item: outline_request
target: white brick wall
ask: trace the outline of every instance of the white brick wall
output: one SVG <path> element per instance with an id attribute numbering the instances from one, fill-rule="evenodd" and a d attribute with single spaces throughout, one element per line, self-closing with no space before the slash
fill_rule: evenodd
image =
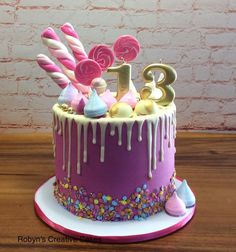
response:
<path id="1" fill-rule="evenodd" d="M 178 110 L 178 129 L 211 130 L 236 130 L 236 7 L 236 0 L 149 0 L 113 0 L 109 1 L 101 0 L 42 0 L 0 0 L 0 132 L 24 132 L 49 131 L 51 124 L 51 106 L 55 103 L 60 90 L 36 64 L 35 57 L 39 52 L 49 54 L 47 50 L 42 44 L 40 38 L 41 31 L 48 26 L 53 26 L 59 33 L 59 26 L 68 21 L 75 26 L 87 51 L 96 43 L 106 43 L 111 45 L 118 36 L 124 34 L 132 34 L 138 38 L 142 46 L 142 51 L 133 64 L 133 78 L 139 89 L 143 84 L 141 73 L 142 68 L 148 64 L 159 61 L 160 57 L 165 63 L 173 64 L 178 73 L 178 80 L 174 87 L 176 91 L 176 102 Z"/>

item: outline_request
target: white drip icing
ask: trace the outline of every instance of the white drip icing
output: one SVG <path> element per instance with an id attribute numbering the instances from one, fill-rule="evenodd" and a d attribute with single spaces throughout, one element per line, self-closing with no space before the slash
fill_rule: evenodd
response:
<path id="1" fill-rule="evenodd" d="M 62 167 L 64 171 L 65 169 L 65 155 L 66 149 L 65 151 L 66 147 L 66 138 L 65 131 L 66 121 L 66 117 L 62 117 L 60 118 L 61 120 L 61 131 L 63 139 L 63 165 Z"/>
<path id="2" fill-rule="evenodd" d="M 80 159 L 81 139 L 80 140 L 81 136 L 81 130 L 82 126 L 79 122 L 75 122 L 77 123 L 77 174 L 80 174 L 81 172 L 81 166 Z"/>
<path id="3" fill-rule="evenodd" d="M 96 144 L 96 134 L 97 124 L 98 123 L 94 122 L 92 124 L 91 122 L 93 135 L 92 143 L 95 144 Z"/>
<path id="4" fill-rule="evenodd" d="M 153 155 L 152 153 L 153 157 L 153 169 L 156 170 L 156 154 L 157 138 L 157 131 L 159 120 L 159 119 L 158 117 L 155 121 L 154 119 L 153 125 L 154 129 L 153 138 Z"/>
<path id="5" fill-rule="evenodd" d="M 132 129 L 134 122 L 130 121 L 132 122 L 126 122 L 127 126 L 127 150 L 130 151 L 131 149 L 131 141 L 132 133 Z"/>
<path id="6" fill-rule="evenodd" d="M 80 115 L 73 115 L 61 110 L 57 104 L 53 108 L 53 128 L 57 133 L 62 135 L 62 144 L 63 154 L 62 169 L 66 170 L 66 156 L 68 156 L 67 165 L 67 174 L 69 178 L 71 175 L 71 154 L 72 148 L 71 144 L 72 132 L 72 125 L 73 119 L 77 126 L 77 174 L 81 174 L 81 141 L 82 143 L 81 135 L 83 131 L 83 163 L 87 163 L 88 155 L 87 151 L 88 145 L 88 127 L 91 123 L 92 133 L 92 143 L 97 144 L 96 134 L 97 136 L 97 126 L 99 126 L 101 135 L 100 144 L 100 162 L 105 162 L 105 152 L 106 133 L 107 125 L 110 124 L 110 136 L 114 136 L 116 133 L 116 127 L 118 135 L 117 138 L 118 140 L 117 145 L 122 146 L 122 130 L 124 122 L 127 126 L 126 133 L 127 145 L 126 147 L 129 152 L 132 148 L 132 132 L 135 121 L 137 123 L 138 130 L 137 139 L 138 143 L 142 141 L 143 124 L 146 120 L 147 125 L 148 161 L 148 177 L 152 179 L 152 170 L 156 169 L 157 163 L 156 158 L 157 140 L 160 141 L 159 161 L 164 161 L 164 139 L 167 139 L 168 147 L 171 147 L 171 139 L 176 137 L 176 132 L 175 107 L 173 104 L 170 109 L 161 109 L 158 114 L 126 119 L 126 120 L 118 118 L 110 118 L 90 119 Z M 68 148 L 66 148 L 66 127 L 67 125 L 68 139 Z M 160 138 L 157 135 L 159 122 Z M 65 151 L 68 151 L 67 155 Z"/>
<path id="7" fill-rule="evenodd" d="M 163 115 L 160 119 L 160 152 L 159 159 L 161 162 L 164 161 L 164 145 L 163 147 L 164 143 L 164 120 Z"/>
<path id="8" fill-rule="evenodd" d="M 68 124 L 68 163 L 67 167 L 68 165 L 67 169 L 68 177 L 70 177 L 71 165 L 71 132 L 72 122 L 72 118 L 68 118 L 67 120 Z"/>
<path id="9" fill-rule="evenodd" d="M 138 141 L 141 142 L 142 140 L 142 128 L 144 121 L 142 120 L 137 122 L 138 124 Z"/>
<path id="10" fill-rule="evenodd" d="M 84 123 L 83 126 L 84 143 L 83 154 L 83 162 L 86 163 L 87 161 L 87 137 L 88 123 Z"/>
<path id="11" fill-rule="evenodd" d="M 151 170 L 152 166 L 151 168 L 152 162 L 152 123 L 151 121 L 147 121 L 147 129 L 148 133 L 147 131 L 148 135 L 147 133 L 148 149 L 148 177 L 151 178 L 152 178 L 152 174 Z"/>
<path id="12" fill-rule="evenodd" d="M 105 135 L 106 131 L 107 123 L 99 123 L 101 131 L 101 139 L 100 154 L 100 162 L 104 162 L 105 154 Z"/>
<path id="13" fill-rule="evenodd" d="M 168 124 L 168 134 L 169 138 L 168 139 L 168 146 L 170 149 L 171 145 L 171 118 L 174 116 L 171 115 L 168 119 L 169 123 Z"/>

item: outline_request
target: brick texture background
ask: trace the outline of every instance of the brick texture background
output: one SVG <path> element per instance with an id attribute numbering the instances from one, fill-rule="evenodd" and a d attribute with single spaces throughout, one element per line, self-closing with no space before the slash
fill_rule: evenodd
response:
<path id="1" fill-rule="evenodd" d="M 51 124 L 51 107 L 56 101 L 60 90 L 37 65 L 35 58 L 38 53 L 50 54 L 42 44 L 40 38 L 41 31 L 50 25 L 58 32 L 60 25 L 66 22 L 70 22 L 74 25 L 84 44 L 87 51 L 95 44 L 103 42 L 111 45 L 120 34 L 131 34 L 137 37 L 142 46 L 142 51 L 133 64 L 133 80 L 139 88 L 144 84 L 141 77 L 141 70 L 148 64 L 159 61 L 160 57 L 166 63 L 173 65 L 178 73 L 178 80 L 175 85 L 178 114 L 178 129 L 208 130 L 236 130 L 236 10 L 236 0 L 149 0 L 142 1 L 134 0 L 115 0 L 111 1 L 99 0 L 42 0 L 0 0 L 0 133 L 9 132 L 22 132 L 49 131 Z"/>

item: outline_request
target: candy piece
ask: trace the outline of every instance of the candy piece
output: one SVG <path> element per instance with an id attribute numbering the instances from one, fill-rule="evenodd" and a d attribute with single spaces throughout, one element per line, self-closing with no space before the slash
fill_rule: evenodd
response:
<path id="1" fill-rule="evenodd" d="M 88 101 L 88 100 L 80 91 L 77 96 L 72 100 L 71 105 L 71 106 L 76 113 L 79 114 L 84 114 L 84 108 L 86 104 Z"/>
<path id="2" fill-rule="evenodd" d="M 107 85 L 106 81 L 102 78 L 96 78 L 94 79 L 93 79 L 91 83 L 91 87 L 96 90 L 98 95 L 99 95 L 105 92 Z"/>
<path id="3" fill-rule="evenodd" d="M 47 73 L 58 86 L 63 89 L 64 88 L 70 83 L 70 81 L 66 75 L 62 73 L 62 72 L 61 68 L 56 65 L 52 60 L 45 55 L 43 54 L 38 54 L 37 57 L 37 61 L 40 67 L 46 71 Z"/>
<path id="4" fill-rule="evenodd" d="M 42 32 L 41 37 L 43 42 L 48 48 L 51 54 L 58 59 L 58 60 L 62 65 L 62 67 L 63 71 L 66 75 L 71 81 L 74 86 L 79 90 L 84 93 L 88 93 L 91 89 L 80 84 L 79 84 L 75 77 L 75 73 L 74 72 L 76 65 L 74 57 L 69 53 L 67 48 L 66 47 L 60 40 L 60 39 L 52 28 L 49 27 Z"/>
<path id="5" fill-rule="evenodd" d="M 186 208 L 184 203 L 178 196 L 176 192 L 174 192 L 172 196 L 168 199 L 165 205 L 165 209 L 168 214 L 174 216 L 183 216 L 186 212 Z"/>
<path id="6" fill-rule="evenodd" d="M 84 108 L 84 114 L 86 117 L 93 118 L 100 117 L 106 114 L 107 110 L 108 109 L 106 104 L 103 101 L 97 94 L 96 90 L 93 90 L 91 94 L 87 103 Z"/>
<path id="7" fill-rule="evenodd" d="M 133 91 L 132 92 L 131 90 L 127 92 L 119 101 L 119 102 L 123 102 L 128 103 L 132 108 L 136 108 L 135 107 L 137 103 L 137 100 L 135 95 Z"/>
<path id="8" fill-rule="evenodd" d="M 107 90 L 100 96 L 103 101 L 107 104 L 108 108 L 109 110 L 113 104 L 117 102 L 117 101 L 110 91 L 109 89 Z"/>
<path id="9" fill-rule="evenodd" d="M 101 76 L 102 71 L 99 65 L 96 61 L 89 59 L 84 59 L 77 64 L 75 71 L 75 76 L 78 81 L 83 84 L 88 86 L 91 85 L 92 80 Z"/>
<path id="10" fill-rule="evenodd" d="M 150 100 L 141 100 L 136 104 L 135 108 L 135 112 L 139 115 L 148 115 L 157 113 L 158 109 L 158 107 L 156 103 L 154 101 Z"/>
<path id="11" fill-rule="evenodd" d="M 86 53 L 83 45 L 80 40 L 78 35 L 75 31 L 74 27 L 69 23 L 65 23 L 65 24 L 61 26 L 61 30 L 64 34 L 66 40 L 73 53 L 73 54 L 78 61 L 80 61 L 89 57 L 87 55 Z"/>
<path id="12" fill-rule="evenodd" d="M 75 81 L 73 74 L 70 72 L 73 72 L 76 66 L 76 65 L 75 61 L 73 57 L 68 51 L 66 47 L 60 40 L 60 39 L 55 32 L 51 27 L 50 27 L 43 31 L 41 35 L 43 43 L 44 44 L 47 46 L 51 54 L 58 59 L 58 60 L 64 67 L 65 72 L 67 75 L 71 80 L 71 81 Z"/>
<path id="13" fill-rule="evenodd" d="M 71 103 L 74 98 L 78 95 L 78 92 L 76 88 L 70 83 L 68 86 L 63 89 L 58 99 L 58 104 L 62 105 L 63 104 L 68 104 L 66 105 L 71 106 Z"/>
<path id="14" fill-rule="evenodd" d="M 111 117 L 122 118 L 128 118 L 132 116 L 133 112 L 132 108 L 129 104 L 122 102 L 118 102 L 114 104 L 113 104 L 109 111 L 109 113 Z"/>
<path id="15" fill-rule="evenodd" d="M 128 35 L 123 35 L 118 38 L 114 44 L 113 47 L 115 54 L 116 58 L 120 60 L 124 60 L 125 62 L 129 62 L 135 59 L 137 56 L 140 50 L 140 45 L 137 39 L 132 36 Z"/>
<path id="16" fill-rule="evenodd" d="M 193 193 L 189 187 L 186 180 L 183 180 L 183 181 L 177 190 L 177 195 L 182 199 L 185 204 L 187 208 L 194 206 L 196 201 L 195 197 Z"/>
<path id="17" fill-rule="evenodd" d="M 95 60 L 100 66 L 102 70 L 102 71 L 106 71 L 108 67 L 109 67 L 113 64 L 114 60 L 114 55 L 112 50 L 106 45 L 101 44 L 93 47 L 90 51 L 88 55 L 89 58 Z"/>

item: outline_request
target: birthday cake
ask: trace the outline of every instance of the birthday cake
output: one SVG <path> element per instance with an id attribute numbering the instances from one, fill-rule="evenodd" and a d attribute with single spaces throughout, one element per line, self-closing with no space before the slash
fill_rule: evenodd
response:
<path id="1" fill-rule="evenodd" d="M 140 44 L 134 36 L 126 35 L 119 37 L 111 47 L 105 44 L 95 45 L 87 54 L 76 32 L 71 24 L 67 23 L 60 27 L 73 54 L 71 54 L 52 28 L 48 28 L 42 32 L 42 43 L 47 46 L 50 52 L 60 63 L 61 67 L 57 65 L 45 55 L 41 54 L 37 56 L 38 65 L 63 89 L 56 104 L 52 107 L 53 119 L 53 140 L 55 163 L 55 172 L 54 195 L 59 204 L 73 214 L 83 218 L 101 221 L 115 221 L 142 220 L 164 210 L 171 215 L 176 216 L 184 215 L 187 207 L 192 207 L 195 203 L 195 199 L 185 180 L 176 192 L 175 181 L 175 162 L 176 110 L 174 102 L 174 91 L 171 86 L 175 81 L 177 76 L 176 71 L 170 66 L 159 62 L 145 67 L 142 73 L 145 84 L 138 93 L 131 79 L 131 67 L 129 63 L 136 58 L 140 50 Z M 117 74 L 117 89 L 114 93 L 109 90 L 109 84 L 101 77 L 105 72 Z M 161 72 L 160 77 L 155 81 L 155 71 Z M 116 66 L 112 66 L 116 58 L 118 62 Z"/>

